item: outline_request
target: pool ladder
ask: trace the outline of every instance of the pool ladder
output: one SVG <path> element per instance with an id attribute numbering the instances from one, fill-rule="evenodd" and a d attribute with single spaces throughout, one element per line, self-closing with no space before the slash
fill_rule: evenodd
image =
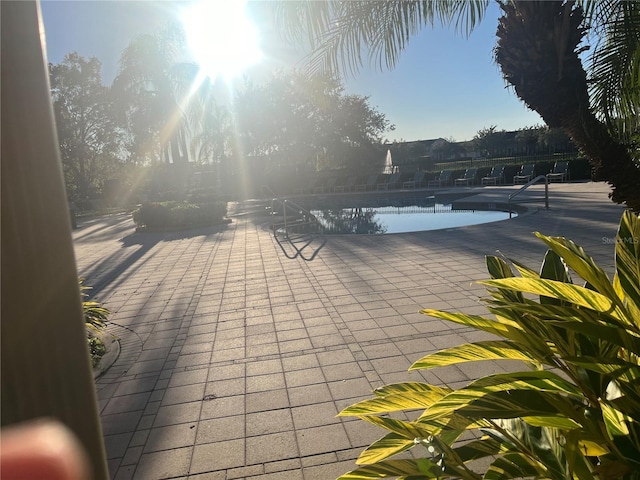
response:
<path id="1" fill-rule="evenodd" d="M 549 209 L 549 198 L 548 189 L 549 183 L 548 179 L 546 175 L 539 175 L 525 184 L 517 191 L 509 195 L 508 199 L 509 211 L 510 218 L 512 213 L 510 208 L 512 199 L 526 190 L 527 188 L 541 180 L 544 179 L 545 183 L 545 209 Z"/>
<path id="2" fill-rule="evenodd" d="M 285 238 L 290 239 L 292 233 L 300 233 L 304 234 L 315 233 L 323 233 L 324 227 L 312 213 L 294 202 L 286 199 L 282 200 L 275 198 L 271 200 L 271 215 L 276 215 L 276 207 L 279 203 L 282 207 L 283 219 L 282 223 L 273 221 L 272 226 L 274 237 L 283 232 Z"/>

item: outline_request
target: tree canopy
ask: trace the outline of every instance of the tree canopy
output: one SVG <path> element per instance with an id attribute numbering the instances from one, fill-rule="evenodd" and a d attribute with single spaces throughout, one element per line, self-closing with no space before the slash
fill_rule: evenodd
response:
<path id="1" fill-rule="evenodd" d="M 87 59 L 74 52 L 66 55 L 61 64 L 49 64 L 50 82 L 59 143 L 68 195 L 74 201 L 83 200 L 94 196 L 101 188 L 103 182 L 111 177 L 117 169 L 122 153 L 122 131 L 118 128 L 108 87 L 103 86 L 100 73 L 101 63 L 94 57 Z"/>
<path id="2" fill-rule="evenodd" d="M 343 86 L 335 77 L 318 75 L 309 76 L 294 72 L 290 73 L 278 72 L 262 85 L 248 81 L 240 91 L 232 108 L 239 142 L 242 146 L 244 155 L 264 158 L 271 167 L 282 166 L 312 169 L 345 168 L 370 168 L 377 158 L 382 163 L 383 155 L 381 148 L 383 134 L 393 128 L 385 116 L 370 105 L 367 97 L 345 94 Z"/>

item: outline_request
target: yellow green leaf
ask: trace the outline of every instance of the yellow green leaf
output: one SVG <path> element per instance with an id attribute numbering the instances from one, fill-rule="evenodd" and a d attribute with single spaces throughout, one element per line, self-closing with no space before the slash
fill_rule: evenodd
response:
<path id="1" fill-rule="evenodd" d="M 447 349 L 425 356 L 414 363 L 408 370 L 427 369 L 457 364 L 465 362 L 489 360 L 520 360 L 538 366 L 539 364 L 538 360 L 524 351 L 514 343 L 506 341 L 485 341 L 474 343 L 461 345 Z"/>
<path id="2" fill-rule="evenodd" d="M 393 455 L 403 452 L 415 446 L 414 439 L 407 439 L 406 437 L 400 436 L 394 433 L 390 433 L 373 443 L 362 452 L 356 462 L 359 465 L 376 463 L 386 459 Z"/>

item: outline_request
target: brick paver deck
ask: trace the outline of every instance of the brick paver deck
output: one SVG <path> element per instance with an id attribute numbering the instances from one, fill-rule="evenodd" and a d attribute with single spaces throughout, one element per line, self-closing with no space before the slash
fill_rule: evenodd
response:
<path id="1" fill-rule="evenodd" d="M 334 236 L 316 239 L 299 254 L 276 242 L 261 218 L 237 217 L 228 225 L 180 233 L 136 234 L 130 216 L 120 215 L 85 222 L 73 233 L 79 272 L 94 289 L 94 296 L 112 311 L 110 330 L 119 337 L 122 346 L 119 360 L 96 382 L 111 478 L 150 480 L 170 478 L 209 480 L 240 478 L 329 480 L 353 468 L 358 452 L 384 433 L 362 421 L 335 416 L 345 406 L 370 396 L 372 389 L 386 383 L 416 379 L 455 386 L 503 368 L 495 363 L 407 373 L 410 364 L 428 352 L 479 338 L 481 334 L 417 313 L 424 307 L 483 314 L 485 309 L 478 301 L 485 289 L 470 282 L 487 278 L 483 256 L 497 251 L 537 268 L 545 249 L 531 232 L 567 236 L 580 244 L 608 271 L 613 264 L 613 240 L 622 209 L 608 201 L 606 184 L 551 184 L 551 208 L 497 223 L 440 231 L 378 236 Z M 541 187 L 535 187 L 522 198 L 540 208 Z M 484 194 L 504 196 L 509 187 L 482 190 Z"/>

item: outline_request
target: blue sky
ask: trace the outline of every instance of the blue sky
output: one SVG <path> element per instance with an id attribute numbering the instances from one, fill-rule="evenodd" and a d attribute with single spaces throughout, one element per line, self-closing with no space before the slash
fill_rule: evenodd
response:
<path id="1" fill-rule="evenodd" d="M 511 90 L 506 89 L 497 65 L 491 59 L 499 13 L 497 5 L 492 2 L 485 18 L 469 38 L 455 33 L 452 29 L 438 27 L 424 29 L 412 40 L 393 71 L 363 70 L 356 76 L 345 79 L 346 92 L 370 97 L 370 103 L 387 116 L 397 129 L 387 134 L 387 140 L 416 140 L 443 137 L 459 141 L 471 139 L 479 129 L 495 125 L 500 129 L 511 130 L 542 123 L 541 117 L 527 109 Z M 95 56 L 102 62 L 104 83 L 110 83 L 117 70 L 117 63 L 122 51 L 135 36 L 157 30 L 176 15 L 178 3 L 166 1 L 71 1 L 41 0 L 47 43 L 48 62 L 60 63 L 68 52 L 76 51 L 86 57 Z M 295 65 L 302 55 L 290 46 L 274 42 L 272 37 L 265 55 L 269 66 Z"/>

